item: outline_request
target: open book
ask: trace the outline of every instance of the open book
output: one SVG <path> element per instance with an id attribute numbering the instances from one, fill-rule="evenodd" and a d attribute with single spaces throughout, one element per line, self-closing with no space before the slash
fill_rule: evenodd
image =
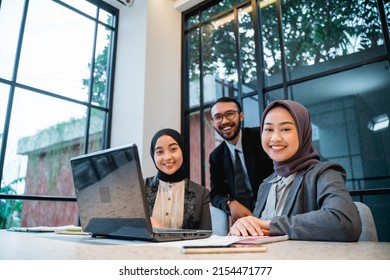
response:
<path id="1" fill-rule="evenodd" d="M 49 226 L 45 226 L 27 227 L 11 227 L 6 230 L 10 231 L 21 232 L 31 232 L 40 233 L 49 232 L 53 232 L 61 234 L 71 234 L 84 235 L 88 235 L 87 233 L 83 232 L 81 227 L 79 226 L 71 225 L 67 225 L 65 226 L 52 226 L 54 227 Z"/>
<path id="2" fill-rule="evenodd" d="M 228 236 L 225 238 L 231 238 L 231 242 L 223 244 L 218 243 L 208 244 L 209 245 L 201 244 L 193 244 L 190 246 L 182 246 L 182 253 L 187 254 L 199 254 L 222 253 L 251 253 L 266 252 L 267 248 L 261 245 L 267 243 L 284 241 L 289 239 L 289 235 L 284 235 L 282 236 L 262 236 L 252 237 L 254 236 L 246 237 L 238 237 Z"/>

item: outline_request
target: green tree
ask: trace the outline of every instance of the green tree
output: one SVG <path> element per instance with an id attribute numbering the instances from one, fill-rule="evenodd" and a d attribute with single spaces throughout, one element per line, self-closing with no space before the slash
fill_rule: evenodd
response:
<path id="1" fill-rule="evenodd" d="M 8 199 L 4 200 L 0 200 L 0 229 L 4 229 L 8 228 L 12 226 L 20 226 L 20 224 L 16 223 L 16 225 L 14 219 L 13 221 L 14 213 L 19 214 L 22 212 L 22 207 L 23 203 L 19 200 L 15 200 Z M 17 193 L 13 187 L 12 186 L 25 180 L 25 178 L 18 178 L 13 181 L 9 184 L 1 187 L 0 192 L 0 193 L 4 194 L 13 195 L 17 195 Z"/>
<path id="2" fill-rule="evenodd" d="M 93 72 L 92 95 L 92 103 L 97 104 L 101 106 L 105 106 L 107 98 L 106 88 L 107 80 L 107 67 L 109 43 L 107 43 L 102 52 L 97 56 L 95 60 Z M 83 79 L 83 86 L 89 89 L 90 85 L 90 78 L 86 79 Z M 89 69 L 91 69 L 91 63 L 88 64 Z"/>
<path id="3" fill-rule="evenodd" d="M 343 56 L 383 45 L 383 34 L 376 0 L 280 0 L 282 18 L 283 38 L 285 45 L 286 64 L 289 69 L 306 66 L 334 59 L 339 56 Z M 254 33 L 247 32 L 243 34 L 242 30 L 252 30 L 255 24 L 251 18 L 245 16 L 240 20 L 239 33 L 240 38 L 236 36 L 234 29 L 234 19 L 216 28 L 212 25 L 217 19 L 203 24 L 195 32 L 200 32 L 201 36 L 196 36 L 193 32 L 189 34 L 191 42 L 188 46 L 188 51 L 190 59 L 189 70 L 189 80 L 199 79 L 199 71 L 203 71 L 204 76 L 211 74 L 218 78 L 218 74 L 223 73 L 227 79 L 232 79 L 240 66 L 244 76 L 253 77 L 258 70 L 253 57 L 256 42 Z M 259 13 L 261 25 L 261 40 L 263 44 L 263 57 L 265 73 L 271 75 L 281 71 L 281 45 L 278 26 L 278 15 L 275 3 L 261 8 Z M 222 12 L 231 8 L 231 1 L 221 1 L 214 9 L 208 8 L 201 12 L 200 18 L 204 20 L 218 12 Z M 385 8 L 389 16 L 390 5 L 389 1 L 385 1 Z M 238 64 L 236 45 L 240 51 L 240 61 Z M 200 57 L 203 59 L 202 67 L 199 66 Z M 199 48 L 199 37 L 201 41 L 201 52 Z M 243 42 L 247 42 L 244 49 Z M 233 9 L 229 13 L 233 14 Z M 226 17 L 226 13 L 221 17 Z"/>

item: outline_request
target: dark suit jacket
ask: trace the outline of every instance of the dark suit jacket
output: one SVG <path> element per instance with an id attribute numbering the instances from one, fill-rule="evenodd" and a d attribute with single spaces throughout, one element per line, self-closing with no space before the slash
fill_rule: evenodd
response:
<path id="1" fill-rule="evenodd" d="M 210 195 L 208 189 L 188 179 L 185 179 L 184 211 L 182 228 L 187 229 L 195 229 L 210 230 L 212 229 L 211 222 L 210 205 L 209 207 L 210 199 Z M 146 196 L 149 205 L 149 212 L 152 217 L 153 209 L 158 189 L 159 180 L 156 176 L 145 179 Z"/>
<path id="2" fill-rule="evenodd" d="M 236 198 L 234 182 L 234 169 L 229 149 L 224 141 L 209 155 L 210 173 L 211 201 L 212 205 L 225 211 L 225 207 L 228 200 Z M 246 167 L 251 185 L 254 195 L 254 199 L 256 199 L 259 186 L 265 178 L 267 178 L 273 171 L 273 164 L 271 160 L 264 151 L 261 145 L 260 129 L 257 127 L 255 128 L 242 128 L 242 144 Z"/>

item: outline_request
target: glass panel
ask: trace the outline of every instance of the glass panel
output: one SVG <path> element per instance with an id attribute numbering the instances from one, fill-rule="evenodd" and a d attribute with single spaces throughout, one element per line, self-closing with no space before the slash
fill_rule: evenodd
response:
<path id="1" fill-rule="evenodd" d="M 208 109 L 204 111 L 204 135 L 205 139 L 204 144 L 205 159 L 205 163 L 203 165 L 205 169 L 204 171 L 205 175 L 205 185 L 210 191 L 210 182 L 209 161 L 209 156 L 212 151 L 221 143 L 222 139 L 215 131 L 210 121 L 211 120 L 211 116 L 210 109 Z"/>
<path id="2" fill-rule="evenodd" d="M 6 229 L 12 227 L 17 227 L 21 226 L 21 216 L 22 212 L 23 202 L 22 200 L 14 200 L 2 199 L 0 203 L 1 203 L 0 212 L 0 229 Z M 3 186 L 2 184 L 1 189 L 1 193 L 4 194 L 11 195 L 15 195 L 15 193 L 11 185 Z"/>
<path id="3" fill-rule="evenodd" d="M 223 21 L 216 20 L 202 27 L 203 67 L 204 79 L 203 77 L 204 87 L 204 102 L 206 103 L 216 99 L 222 95 L 227 96 L 233 96 L 237 94 L 237 77 L 236 60 L 235 43 L 234 24 L 231 19 L 227 21 L 224 20 L 222 25 L 219 24 Z M 218 89 L 220 85 L 222 92 Z"/>
<path id="4" fill-rule="evenodd" d="M 387 20 L 387 24 L 389 36 L 390 36 L 390 0 L 386 0 L 384 1 L 385 3 L 384 2 L 385 10 L 385 15 Z"/>
<path id="5" fill-rule="evenodd" d="M 233 6 L 233 1 L 235 0 L 222 0 L 217 4 L 212 6 L 205 10 L 201 13 L 201 20 L 204 21 L 222 12 L 232 8 Z"/>
<path id="6" fill-rule="evenodd" d="M 282 81 L 282 76 L 281 55 L 279 34 L 278 27 L 278 23 L 276 5 L 276 1 L 270 0 L 259 1 L 260 10 L 262 38 L 263 55 L 264 63 L 264 82 L 266 86 L 269 86 L 283 82 Z"/>
<path id="7" fill-rule="evenodd" d="M 107 24 L 111 26 L 113 26 L 114 23 L 113 23 L 111 19 L 113 18 L 113 15 L 110 13 L 109 13 L 102 9 L 100 9 L 99 12 L 99 21 L 100 21 Z"/>
<path id="8" fill-rule="evenodd" d="M 29 13 L 27 19 L 26 28 L 18 75 L 17 82 L 59 94 L 82 101 L 86 101 L 88 96 L 81 77 L 89 78 L 89 63 L 90 65 L 94 30 L 94 26 L 93 22 L 54 2 L 50 1 L 31 1 L 29 7 Z"/>
<path id="9" fill-rule="evenodd" d="M 62 2 L 66 3 L 71 6 L 87 14 L 92 17 L 96 17 L 96 15 L 97 7 L 87 1 L 73 0 L 62 0 Z"/>
<path id="10" fill-rule="evenodd" d="M 1 193 L 58 196 L 74 196 L 74 192 L 69 163 L 71 157 L 84 153 L 87 123 L 86 115 L 87 107 L 34 92 L 16 88 L 12 111 L 10 127 L 1 179 Z M 90 71 L 94 73 L 93 93 L 93 104 L 105 107 L 108 102 L 107 86 L 110 58 L 107 53 L 112 33 L 101 26 L 98 33 L 95 61 L 95 70 L 90 68 L 91 64 L 95 23 L 56 1 L 37 0 L 29 2 L 19 68 L 16 79 L 20 83 L 57 94 L 83 101 L 88 101 Z M 76 203 L 8 200 L 1 200 L 0 205 L 0 229 L 12 226 L 61 225 L 78 223 L 78 213 Z M 0 40 L 0 78 L 11 79 L 19 34 L 24 1 L 0 0 L 0 36 L 6 40 Z M 102 150 L 102 140 L 107 138 L 106 132 L 108 112 L 92 108 L 90 120 L 88 151 Z M 8 85 L 0 84 L 0 148 L 4 131 L 6 112 L 10 89 Z M 90 1 L 64 0 L 63 2 L 92 17 L 96 16 L 97 6 Z M 98 19 L 108 23 L 115 15 L 102 10 Z"/>
<path id="11" fill-rule="evenodd" d="M 199 23 L 199 14 L 196 14 L 192 16 L 187 19 L 186 24 L 186 28 L 190 28 L 190 27 Z"/>
<path id="12" fill-rule="evenodd" d="M 377 4 L 377 0 L 325 1 L 312 1 L 290 0 L 283 2 L 282 6 L 285 47 L 287 64 L 290 79 L 296 79 L 311 74 L 324 71 L 356 62 L 366 59 L 376 57 L 385 54 L 384 42 Z M 361 53 L 357 55 L 352 55 L 356 53 Z M 340 58 L 347 56 L 349 58 Z"/>
<path id="13" fill-rule="evenodd" d="M 237 5 L 238 5 L 242 3 L 246 2 L 249 0 L 236 0 Z M 249 2 L 250 2 L 251 1 L 249 1 Z"/>
<path id="14" fill-rule="evenodd" d="M 23 204 L 21 216 L 21 226 L 26 227 L 43 226 L 41 225 L 50 226 L 77 225 L 78 225 L 78 208 L 76 202 L 40 201 L 25 200 Z"/>
<path id="15" fill-rule="evenodd" d="M 265 96 L 265 106 L 266 106 L 270 103 L 275 100 L 278 100 L 285 99 L 284 96 L 284 92 L 283 88 L 280 88 L 275 90 L 267 92 Z"/>
<path id="16" fill-rule="evenodd" d="M 200 184 L 201 182 L 201 167 L 202 169 L 201 160 L 201 149 L 200 126 L 200 115 L 199 111 L 190 114 L 189 118 L 190 128 L 190 135 L 189 139 L 190 147 L 189 151 L 190 153 L 190 179 Z"/>
<path id="17" fill-rule="evenodd" d="M 20 182 L 15 188 L 18 194 L 55 195 L 74 195 L 69 163 L 69 158 L 83 153 L 84 149 L 85 125 L 85 107 L 80 105 L 71 103 L 25 90 L 17 90 L 15 94 L 5 159 L 2 184 L 7 185 L 15 181 Z"/>
<path id="18" fill-rule="evenodd" d="M 316 146 L 322 158 L 342 164 L 347 171 L 347 185 L 350 190 L 388 188 L 390 179 L 378 181 L 372 178 L 389 178 L 390 172 L 390 149 L 388 144 L 390 140 L 390 129 L 389 125 L 390 109 L 390 74 L 387 70 L 387 62 L 379 62 L 330 76 L 295 85 L 292 89 L 294 100 L 303 104 L 310 110 L 312 122 L 318 129 L 319 139 Z"/>
<path id="19" fill-rule="evenodd" d="M 257 67 L 255 49 L 255 42 L 253 25 L 252 14 L 252 6 L 246 6 L 238 11 L 239 33 L 240 51 L 240 55 L 242 76 L 241 80 L 242 84 L 242 93 L 250 93 L 257 90 Z"/>
<path id="20" fill-rule="evenodd" d="M 94 77 L 92 99 L 92 104 L 97 105 L 104 107 L 108 106 L 107 102 L 108 94 L 107 78 L 109 73 L 108 64 L 109 59 L 110 61 L 109 52 L 109 47 L 110 43 L 111 31 L 106 29 L 102 26 L 99 26 L 98 30 L 96 48 L 95 65 L 93 73 Z M 84 79 L 83 82 L 85 87 L 88 87 L 89 83 L 89 79 Z"/>
<path id="21" fill-rule="evenodd" d="M 88 152 L 92 152 L 102 150 L 103 148 L 103 138 L 104 140 L 103 134 L 105 130 L 104 129 L 106 126 L 106 121 L 107 115 L 108 114 L 103 111 L 96 109 L 91 109 L 91 116 L 89 132 L 89 141 Z"/>
<path id="22" fill-rule="evenodd" d="M 199 60 L 200 56 L 199 47 L 199 29 L 196 29 L 195 31 L 188 34 L 187 47 L 188 45 L 188 60 L 189 58 L 188 67 L 188 76 L 189 90 L 188 88 L 189 94 L 189 108 L 201 105 L 200 104 L 200 64 Z"/>
<path id="23" fill-rule="evenodd" d="M 0 71 L 0 77 L 6 79 L 11 80 L 12 78 L 13 67 L 15 60 L 15 54 L 17 47 L 22 11 L 24 5 L 24 1 L 5 0 L 1 1 L 0 18 L 0 38 L 7 38 L 0 40 L 0 60 L 1 64 Z"/>
<path id="24" fill-rule="evenodd" d="M 244 126 L 247 127 L 256 127 L 260 126 L 259 107 L 258 95 L 253 95 L 252 96 L 244 98 L 243 101 L 244 122 Z"/>
<path id="25" fill-rule="evenodd" d="M 209 156 L 210 154 L 223 140 L 219 134 L 215 131 L 211 123 L 211 118 L 210 109 L 209 109 L 204 112 L 204 117 L 203 115 L 205 125 L 204 128 L 205 141 L 204 141 L 205 163 L 204 162 L 205 171 L 206 186 L 209 190 L 210 188 L 210 183 L 209 162 Z"/>

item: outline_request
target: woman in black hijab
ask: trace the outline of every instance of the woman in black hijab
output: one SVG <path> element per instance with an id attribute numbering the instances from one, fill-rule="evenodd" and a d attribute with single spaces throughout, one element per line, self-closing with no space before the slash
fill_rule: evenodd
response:
<path id="1" fill-rule="evenodd" d="M 309 112 L 305 107 L 296 102 L 288 100 L 278 100 L 269 104 L 263 113 L 261 127 L 262 146 L 264 150 L 273 161 L 275 172 L 260 185 L 255 209 L 252 216 L 242 218 L 235 223 L 230 231 L 230 235 L 256 236 L 265 234 L 274 235 L 288 235 L 290 239 L 307 240 L 338 241 L 358 241 L 361 230 L 361 223 L 357 209 L 346 188 L 345 181 L 346 175 L 345 171 L 339 164 L 319 161 L 319 156 L 312 144 L 312 132 Z"/>
<path id="2" fill-rule="evenodd" d="M 184 149 L 182 138 L 178 132 L 172 129 L 162 129 L 155 134 L 151 141 L 150 153 L 154 163 L 158 171 L 156 176 L 145 179 L 145 184 L 150 213 L 153 227 L 158 227 L 194 229 L 211 229 L 211 220 L 209 204 L 210 200 L 209 191 L 205 188 L 186 178 L 186 173 L 184 169 L 183 159 Z"/>

